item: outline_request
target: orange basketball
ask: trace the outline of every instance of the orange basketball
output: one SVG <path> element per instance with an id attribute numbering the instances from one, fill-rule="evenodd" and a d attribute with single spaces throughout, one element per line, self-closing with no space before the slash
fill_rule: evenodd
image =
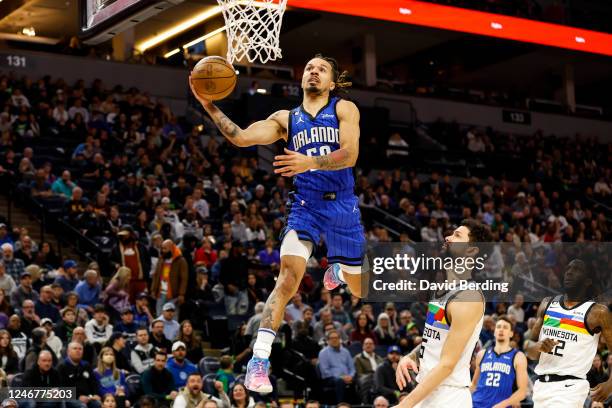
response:
<path id="1" fill-rule="evenodd" d="M 219 100 L 224 98 L 231 94 L 235 87 L 237 80 L 235 69 L 227 60 L 219 56 L 210 56 L 204 58 L 198 62 L 192 71 L 191 76 L 196 93 L 203 98 L 210 100 Z"/>

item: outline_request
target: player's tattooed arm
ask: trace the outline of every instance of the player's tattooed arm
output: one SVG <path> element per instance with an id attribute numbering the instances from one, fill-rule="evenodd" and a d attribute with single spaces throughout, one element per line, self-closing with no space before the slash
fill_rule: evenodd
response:
<path id="1" fill-rule="evenodd" d="M 231 140 L 237 137 L 242 130 L 239 126 L 238 126 L 232 121 L 219 109 L 215 106 L 211 104 L 210 108 L 208 110 L 209 114 L 218 128 L 226 138 Z"/>
<path id="2" fill-rule="evenodd" d="M 347 150 L 342 148 L 337 150 L 326 155 L 313 157 L 314 164 L 314 168 L 324 170 L 336 170 L 344 168 L 349 167 L 349 162 L 350 156 Z"/>
<path id="3" fill-rule="evenodd" d="M 596 304 L 592 308 L 587 317 L 587 323 L 591 331 L 600 331 L 601 335 L 607 346 L 608 350 L 612 349 L 612 314 L 607 306 L 600 304 Z M 591 397 L 594 401 L 603 402 L 612 394 L 612 375 L 607 381 L 599 384 L 592 389 L 591 393 Z"/>

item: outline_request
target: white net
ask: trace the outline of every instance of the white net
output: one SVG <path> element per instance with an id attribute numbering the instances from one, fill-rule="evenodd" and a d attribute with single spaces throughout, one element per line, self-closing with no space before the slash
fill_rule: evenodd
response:
<path id="1" fill-rule="evenodd" d="M 228 51 L 227 58 L 230 63 L 246 58 L 251 63 L 258 61 L 264 64 L 269 61 L 275 60 L 282 57 L 279 39 L 283 14 L 286 8 L 287 0 L 217 0 L 221 7 L 226 25 L 226 31 L 228 39 Z"/>

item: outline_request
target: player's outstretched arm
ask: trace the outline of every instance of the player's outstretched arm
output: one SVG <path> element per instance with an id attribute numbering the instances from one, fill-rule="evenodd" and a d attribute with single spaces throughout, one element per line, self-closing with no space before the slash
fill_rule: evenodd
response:
<path id="1" fill-rule="evenodd" d="M 486 351 L 486 349 L 482 349 L 477 353 L 475 361 L 475 370 L 472 378 L 472 382 L 470 388 L 470 392 L 473 393 L 476 391 L 480 375 L 480 364 L 483 358 Z"/>
<path id="2" fill-rule="evenodd" d="M 531 332 L 531 338 L 526 340 L 524 348 L 525 353 L 529 359 L 534 360 L 539 359 L 540 352 L 544 352 L 546 353 L 550 352 L 557 343 L 554 339 L 545 339 L 542 341 L 538 341 L 541 329 L 543 325 L 545 312 L 552 298 L 546 297 L 541 303 L 538 309 L 536 317 L 536 322 Z"/>
<path id="3" fill-rule="evenodd" d="M 587 317 L 587 323 L 592 330 L 601 330 L 602 336 L 607 346 L 608 350 L 612 350 L 612 315 L 608 307 L 601 304 L 595 304 L 592 308 Z M 591 390 L 591 397 L 594 401 L 603 402 L 612 394 L 612 375 L 606 382 L 599 384 Z"/>
<path id="4" fill-rule="evenodd" d="M 264 145 L 273 143 L 278 140 L 286 138 L 288 123 L 288 110 L 283 110 L 277 111 L 265 120 L 259 121 L 252 124 L 246 129 L 242 129 L 230 119 L 217 107 L 212 102 L 201 97 L 195 92 L 191 78 L 190 77 L 189 81 L 192 92 L 197 100 L 200 102 L 205 111 L 209 114 L 213 121 L 224 136 L 230 143 L 240 147 L 246 147 L 256 145 Z"/>
<path id="5" fill-rule="evenodd" d="M 493 408 L 503 408 L 519 406 L 521 401 L 526 397 L 528 388 L 527 357 L 520 351 L 516 353 L 514 360 L 514 366 L 516 374 L 516 380 L 517 390 L 507 399 L 493 406 Z"/>
<path id="6" fill-rule="evenodd" d="M 484 310 L 482 302 L 474 302 L 453 300 L 447 308 L 452 317 L 452 322 L 447 339 L 443 347 L 439 363 L 427 375 L 419 385 L 397 406 L 403 408 L 411 408 L 431 394 L 453 371 L 462 354 L 466 344 L 469 340 L 478 322 L 482 317 Z"/>

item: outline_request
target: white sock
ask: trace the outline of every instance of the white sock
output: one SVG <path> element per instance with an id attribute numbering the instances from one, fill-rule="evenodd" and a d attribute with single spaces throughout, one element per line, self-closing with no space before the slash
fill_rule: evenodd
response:
<path id="1" fill-rule="evenodd" d="M 273 330 L 264 328 L 260 328 L 257 334 L 257 338 L 253 350 L 255 357 L 264 359 L 268 359 L 271 353 L 272 344 L 275 338 L 276 334 Z"/>
<path id="2" fill-rule="evenodd" d="M 345 281 L 343 273 L 342 268 L 339 268 L 338 272 L 337 273 L 338 278 L 343 282 L 346 283 L 346 279 Z"/>

